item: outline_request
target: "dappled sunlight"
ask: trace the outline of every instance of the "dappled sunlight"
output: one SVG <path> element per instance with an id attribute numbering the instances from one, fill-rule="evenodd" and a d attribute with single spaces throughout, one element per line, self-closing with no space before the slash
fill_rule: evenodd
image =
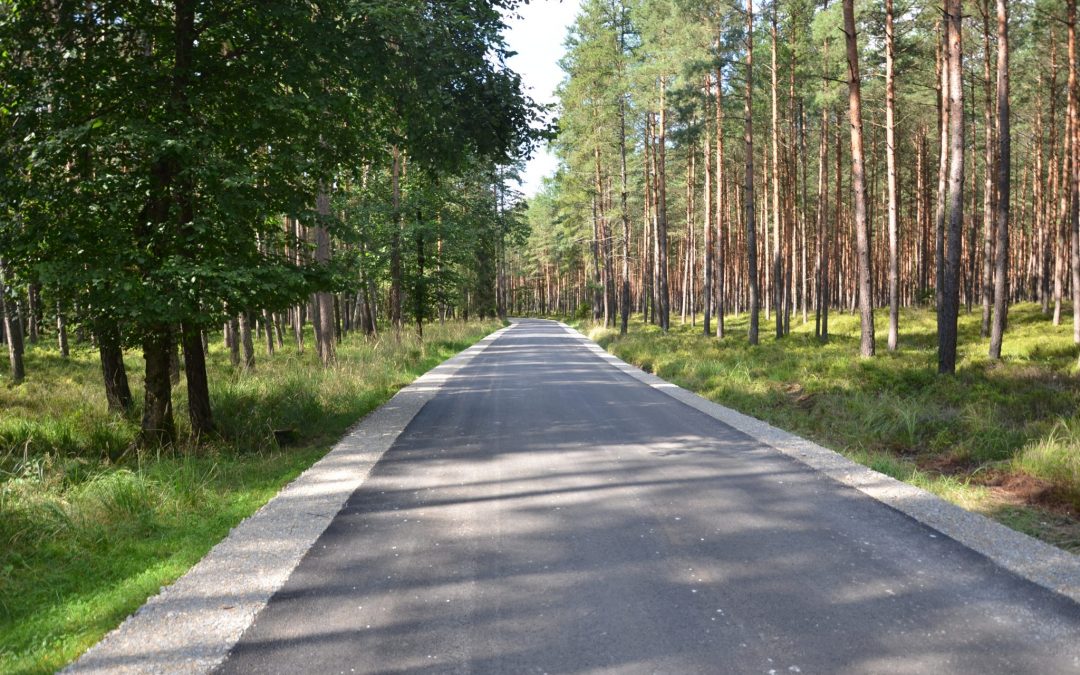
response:
<path id="1" fill-rule="evenodd" d="M 1020 663 L 1035 663 L 1052 653 L 1073 654 L 1076 625 L 1065 602 L 1042 593 L 1040 611 L 1058 617 L 1037 649 L 1029 638 L 1036 621 L 1027 584 L 1003 583 L 990 563 L 909 518 L 835 482 L 606 365 L 589 352 L 559 348 L 575 343 L 555 324 L 541 324 L 510 333 L 450 380 L 379 463 L 233 651 L 222 672 L 244 672 L 271 662 L 277 670 L 301 668 L 304 654 L 318 654 L 321 670 L 390 670 L 403 673 L 629 670 L 695 672 L 721 659 L 733 672 L 767 671 L 778 664 L 814 673 L 847 662 L 847 672 L 861 672 L 865 663 L 963 664 L 965 670 L 997 669 L 1001 662 L 982 646 L 991 639 Z M 998 608 L 984 619 L 982 607 Z"/>

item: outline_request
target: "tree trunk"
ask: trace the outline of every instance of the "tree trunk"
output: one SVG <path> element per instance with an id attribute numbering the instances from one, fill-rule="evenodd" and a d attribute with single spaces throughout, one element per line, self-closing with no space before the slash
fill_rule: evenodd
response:
<path id="1" fill-rule="evenodd" d="M 1011 159 L 1011 147 L 1009 73 L 1008 15 L 1007 0 L 996 0 L 998 41 L 997 72 L 998 158 L 996 223 L 997 247 L 995 261 L 994 304 L 989 355 L 991 359 L 1000 359 L 1004 331 L 1006 327 L 1009 296 L 1009 234 Z"/>
<path id="2" fill-rule="evenodd" d="M 1069 73 L 1068 78 L 1068 94 L 1071 132 L 1070 139 L 1072 148 L 1071 159 L 1071 169 L 1069 173 L 1070 189 L 1069 216 L 1070 251 L 1070 264 L 1072 281 L 1073 331 L 1074 343 L 1080 344 L 1080 158 L 1080 102 L 1078 98 L 1076 24 L 1076 0 L 1067 0 L 1067 11 Z"/>
<path id="3" fill-rule="evenodd" d="M 253 371 L 255 367 L 255 360 L 254 345 L 252 333 L 252 315 L 248 313 L 243 313 L 238 317 L 239 335 L 239 342 L 243 350 L 243 364 L 245 371 Z"/>
<path id="4" fill-rule="evenodd" d="M 895 149 L 895 101 L 896 97 L 894 63 L 895 56 L 893 0 L 886 0 L 885 28 L 886 44 L 886 137 L 888 196 L 889 278 L 889 320 L 888 351 L 895 351 L 898 345 L 899 295 L 898 206 L 898 194 Z"/>
<path id="5" fill-rule="evenodd" d="M 390 301 L 390 320 L 395 330 L 400 330 L 403 325 L 402 305 L 403 301 L 403 275 L 401 249 L 401 215 L 400 211 L 401 203 L 400 177 L 402 166 L 402 157 L 399 149 L 396 145 L 392 147 L 391 183 L 392 187 L 392 223 L 390 268 L 391 276 Z M 327 363 L 325 355 L 320 345 L 320 357 Z M 327 213 L 329 207 L 327 203 Z"/>
<path id="6" fill-rule="evenodd" d="M 712 237 L 712 219 L 713 215 L 712 202 L 712 150 L 708 127 L 708 119 L 707 114 L 703 126 L 704 131 L 703 148 L 704 177 L 703 190 L 704 201 L 703 224 L 704 265 L 703 304 L 703 328 L 705 336 L 711 336 L 711 320 L 714 277 L 713 279 L 714 257 L 714 243 Z M 711 96 L 711 75 L 706 74 L 704 81 L 705 107 L 707 113 L 709 100 Z"/>
<path id="7" fill-rule="evenodd" d="M 941 324 L 944 305 L 945 243 L 945 223 L 948 181 L 949 151 L 949 142 L 948 138 L 950 114 L 949 109 L 950 76 L 948 42 L 948 27 L 943 23 L 942 30 L 942 40 L 940 64 L 941 76 L 938 103 L 940 122 L 938 188 L 936 196 L 935 219 L 935 301 L 938 323 Z"/>
<path id="8" fill-rule="evenodd" d="M 745 167 L 744 198 L 748 273 L 747 281 L 749 294 L 749 321 L 748 340 L 751 345 L 757 345 L 759 341 L 759 318 L 760 302 L 758 290 L 757 250 L 756 239 L 754 185 L 752 100 L 753 86 L 753 11 L 752 0 L 746 0 L 746 33 L 747 44 L 745 82 L 744 123 Z"/>
<path id="9" fill-rule="evenodd" d="M 670 327 L 670 300 L 668 266 L 668 241 L 666 167 L 666 86 L 665 77 L 660 78 L 660 105 L 658 127 L 656 156 L 657 168 L 656 180 L 657 198 L 657 217 L 658 277 L 660 312 L 660 326 L 665 333 Z"/>
<path id="10" fill-rule="evenodd" d="M 111 322 L 99 321 L 94 331 L 98 346 L 107 402 L 110 412 L 125 414 L 131 410 L 133 403 L 133 397 L 128 383 L 119 334 L 115 325 Z"/>
<path id="11" fill-rule="evenodd" d="M 943 289 L 943 305 L 939 315 L 938 330 L 939 346 L 938 369 L 940 374 L 951 374 L 955 372 L 960 282 L 963 215 L 964 149 L 964 119 L 962 69 L 962 0 L 947 0 L 945 7 L 947 30 L 949 85 L 949 139 L 950 155 L 948 209 L 949 213 Z"/>
<path id="12" fill-rule="evenodd" d="M 198 326 L 185 322 L 181 327 L 188 406 L 188 412 L 193 434 L 197 438 L 213 430 L 213 423 L 204 353 L 202 347 L 201 331 Z"/>
<path id="13" fill-rule="evenodd" d="M 784 305 L 782 299 L 783 275 L 781 243 L 782 235 L 781 228 L 779 139 L 780 133 L 778 113 L 777 28 L 777 2 L 772 5 L 771 28 L 771 147 L 772 153 L 771 198 L 772 232 L 772 304 L 775 314 L 775 334 L 778 339 L 784 337 Z"/>
<path id="14" fill-rule="evenodd" d="M 56 321 L 58 348 L 63 359 L 69 358 L 69 345 L 66 319 L 63 310 L 59 301 L 56 304 Z"/>
<path id="15" fill-rule="evenodd" d="M 980 327 L 980 337 L 987 337 L 990 331 L 993 279 L 994 210 L 993 206 L 994 190 L 993 107 L 990 64 L 991 58 L 989 19 L 989 0 L 982 0 L 980 6 L 983 22 L 983 39 L 984 129 L 985 136 L 984 151 L 983 227 L 983 264 L 981 286 L 982 317 Z"/>
<path id="16" fill-rule="evenodd" d="M 140 442 L 144 447 L 153 447 L 171 444 L 175 439 L 175 427 L 173 419 L 169 370 L 171 336 L 169 326 L 157 326 L 150 329 L 143 339 L 143 351 L 145 363 L 145 393 Z"/>
<path id="17" fill-rule="evenodd" d="M 273 355 L 275 350 L 275 340 L 273 315 L 269 310 L 265 309 L 262 312 L 263 326 L 266 338 L 267 352 L 268 357 Z"/>
<path id="18" fill-rule="evenodd" d="M 0 312 L 2 316 L 4 333 L 7 344 L 12 382 L 16 384 L 22 382 L 25 377 L 25 369 L 23 359 L 23 347 L 21 323 L 17 314 L 13 309 L 16 303 L 8 296 L 8 280 L 9 276 L 5 261 L 0 257 Z"/>
<path id="19" fill-rule="evenodd" d="M 843 7 L 849 77 L 849 109 L 851 132 L 852 175 L 854 198 L 854 225 L 855 229 L 858 284 L 858 300 L 860 311 L 861 330 L 860 353 L 863 357 L 873 356 L 875 351 L 873 312 L 871 294 L 871 279 L 869 241 L 866 204 L 866 196 L 861 109 L 861 83 L 858 59 L 857 37 L 855 31 L 854 0 L 844 0 Z"/>
<path id="20" fill-rule="evenodd" d="M 715 74 L 716 81 L 715 118 L 715 177 L 715 252 L 716 260 L 714 278 L 714 295 L 715 299 L 714 310 L 716 321 L 716 337 L 721 340 L 725 335 L 726 292 L 725 283 L 725 253 L 727 227 L 725 221 L 727 217 L 725 185 L 725 175 L 723 135 L 723 85 L 722 72 L 719 67 Z"/>
<path id="21" fill-rule="evenodd" d="M 336 358 L 335 343 L 335 310 L 333 293 L 322 291 L 315 294 L 318 307 L 318 350 L 320 359 L 324 367 L 332 364 Z M 316 209 L 319 222 L 315 229 L 315 257 L 317 264 L 328 265 L 331 259 L 330 238 L 324 222 L 330 217 L 330 197 L 325 188 L 319 191 L 316 201 Z M 400 243 L 398 239 L 398 263 L 400 266 Z M 400 318 L 400 304 L 397 309 Z M 395 227 L 395 238 L 398 231 Z M 397 299 L 400 303 L 400 294 Z"/>

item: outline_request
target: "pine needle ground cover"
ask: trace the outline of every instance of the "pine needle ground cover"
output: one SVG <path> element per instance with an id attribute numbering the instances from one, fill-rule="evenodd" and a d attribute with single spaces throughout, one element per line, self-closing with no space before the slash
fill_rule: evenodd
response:
<path id="1" fill-rule="evenodd" d="M 633 322 L 625 338 L 612 329 L 590 328 L 589 335 L 617 357 L 708 398 L 822 444 L 878 471 L 936 493 L 946 499 L 1073 552 L 1080 552 L 1080 382 L 1070 320 L 1055 328 L 1034 303 L 1011 307 L 1002 363 L 992 364 L 986 358 L 988 341 L 979 337 L 979 312 L 960 312 L 958 374 L 944 377 L 936 375 L 936 325 L 933 310 L 914 309 L 901 312 L 899 351 L 885 352 L 887 311 L 876 312 L 877 357 L 859 359 L 859 318 L 842 312 L 830 314 L 831 339 L 823 346 L 813 335 L 813 316 L 805 326 L 793 315 L 791 335 L 777 341 L 772 324 L 761 315 L 761 344 L 753 348 L 746 343 L 747 315 L 727 318 L 728 336 L 721 341 L 703 336 L 699 317 L 697 327 L 675 321 L 668 336 L 654 326 Z"/>
<path id="2" fill-rule="evenodd" d="M 49 347 L 37 346 L 27 351 L 27 382 L 14 388 L 0 376 L 0 673 L 46 673 L 66 665 L 160 589 L 180 576 L 243 519 L 263 505 L 284 485 L 325 454 L 347 428 L 421 374 L 500 326 L 490 321 L 426 326 L 424 342 L 404 333 L 399 341 L 390 333 L 375 341 L 353 335 L 340 346 L 338 364 L 329 370 L 319 365 L 310 333 L 306 354 L 298 355 L 288 346 L 271 357 L 259 351 L 254 373 L 235 371 L 219 343 L 212 346 L 209 363 L 211 394 L 221 438 L 151 454 L 131 450 L 139 422 L 107 414 L 96 351 L 80 348 L 65 362 Z M 141 360 L 133 353 L 127 355 L 132 390 L 141 391 Z M 178 425 L 187 414 L 182 385 L 175 389 Z M 279 446 L 274 431 L 288 430 L 286 447 Z"/>

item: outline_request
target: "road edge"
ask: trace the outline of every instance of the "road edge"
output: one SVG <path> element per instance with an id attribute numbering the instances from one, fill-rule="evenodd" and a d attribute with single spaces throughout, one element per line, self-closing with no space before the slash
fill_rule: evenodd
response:
<path id="1" fill-rule="evenodd" d="M 966 510 L 924 490 L 868 468 L 818 444 L 712 401 L 629 364 L 610 353 L 582 333 L 564 323 L 558 322 L 568 333 L 582 341 L 582 345 L 614 368 L 832 478 L 930 527 L 987 558 L 999 566 L 1042 587 L 1080 603 L 1080 557 L 1012 529 L 985 516 Z"/>
<path id="2" fill-rule="evenodd" d="M 237 526 L 182 577 L 147 600 L 144 605 L 61 672 L 76 673 L 207 673 L 220 664 L 273 595 L 286 581 L 296 566 L 412 419 L 454 375 L 513 326 L 495 331 L 416 379 L 381 406 L 360 420 L 328 453 Z"/>

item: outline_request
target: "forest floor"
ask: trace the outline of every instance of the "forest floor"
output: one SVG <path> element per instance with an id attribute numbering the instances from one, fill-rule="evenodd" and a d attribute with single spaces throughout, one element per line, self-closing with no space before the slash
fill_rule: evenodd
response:
<path id="1" fill-rule="evenodd" d="M 75 349 L 66 361 L 51 347 L 36 344 L 27 351 L 27 382 L 14 388 L 0 376 L 0 673 L 52 673 L 88 648 L 162 587 L 177 579 L 238 523 L 270 499 L 280 488 L 325 454 L 355 421 L 390 398 L 402 386 L 499 327 L 494 321 L 425 326 L 425 339 L 384 335 L 377 342 L 352 335 L 338 348 L 339 363 L 329 370 L 319 366 L 311 334 L 303 356 L 288 345 L 270 358 L 260 344 L 254 373 L 240 373 L 231 366 L 219 339 L 211 347 L 208 369 L 219 436 L 194 448 L 189 442 L 168 451 L 141 453 L 131 449 L 138 430 L 138 412 L 126 419 L 107 413 L 96 352 L 88 348 Z M 174 404 L 182 438 L 186 435 L 186 400 L 183 386 L 174 389 Z M 133 392 L 141 392 L 141 358 L 134 352 L 126 357 Z M 280 446 L 274 431 L 286 430 L 286 447 Z"/>
<path id="2" fill-rule="evenodd" d="M 1072 340 L 1071 314 L 1056 328 L 1034 303 L 1011 307 L 1001 363 L 987 360 L 988 340 L 979 338 L 980 311 L 961 312 L 957 376 L 941 377 L 936 374 L 936 325 L 933 310 L 913 309 L 901 312 L 899 350 L 886 352 L 887 310 L 875 312 L 878 355 L 872 359 L 859 359 L 859 317 L 837 312 L 830 314 L 831 339 L 823 346 L 814 336 L 814 319 L 792 316 L 790 336 L 776 340 L 774 324 L 761 315 L 761 344 L 754 349 L 746 343 L 747 315 L 727 318 L 725 340 L 703 337 L 700 316 L 695 327 L 673 315 L 672 328 L 666 336 L 657 327 L 634 320 L 627 335 L 592 324 L 581 328 L 619 358 L 712 400 L 822 444 L 876 470 L 928 490 L 952 502 L 1073 552 L 1080 552 L 1080 380 L 1077 369 L 1077 349 Z"/>

